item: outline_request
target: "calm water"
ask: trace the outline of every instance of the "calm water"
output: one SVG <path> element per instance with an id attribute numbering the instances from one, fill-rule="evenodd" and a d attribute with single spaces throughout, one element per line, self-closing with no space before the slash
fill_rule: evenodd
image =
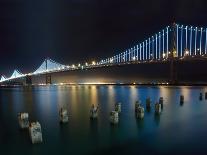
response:
<path id="1" fill-rule="evenodd" d="M 85 86 L 48 86 L 24 88 L 14 88 L 0 89 L 0 154 L 57 154 L 61 153 L 74 154 L 112 154 L 116 153 L 123 154 L 178 154 L 207 154 L 207 100 L 199 101 L 199 93 L 207 91 L 207 87 L 152 87 L 130 86 L 100 86 L 90 85 Z M 30 115 L 30 120 L 37 120 L 42 124 L 43 137 L 44 143 L 33 146 L 30 141 L 28 131 L 19 129 L 17 118 L 17 112 L 28 112 Z M 134 112 L 134 104 L 137 99 L 141 100 L 143 105 L 145 105 L 145 100 L 149 95 L 152 99 L 153 103 L 158 100 L 160 96 L 164 96 L 164 108 L 159 118 L 154 115 L 154 105 L 151 112 L 145 112 L 145 117 L 143 121 L 137 121 Z M 122 102 L 122 112 L 120 118 L 120 122 L 118 126 L 111 126 L 109 122 L 109 112 L 114 109 L 114 103 L 118 101 Z M 63 125 L 59 124 L 58 110 L 62 107 L 68 108 L 69 114 L 69 123 Z M 92 103 L 100 106 L 98 121 L 90 121 L 89 116 L 89 110 Z M 179 103 L 179 97 L 181 93 L 185 96 L 185 102 L 182 107 Z"/>

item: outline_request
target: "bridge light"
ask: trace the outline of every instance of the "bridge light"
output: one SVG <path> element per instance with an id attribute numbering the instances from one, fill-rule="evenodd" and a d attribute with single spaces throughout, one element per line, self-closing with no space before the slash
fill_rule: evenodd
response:
<path id="1" fill-rule="evenodd" d="M 187 49 L 185 52 L 185 56 L 188 56 L 189 55 L 189 51 Z"/>
<path id="2" fill-rule="evenodd" d="M 92 61 L 92 65 L 96 65 L 96 62 L 94 61 Z"/>
<path id="3" fill-rule="evenodd" d="M 162 56 L 163 56 L 164 59 L 166 56 L 166 54 L 164 52 Z"/>
<path id="4" fill-rule="evenodd" d="M 132 59 L 133 59 L 134 62 L 136 58 L 135 59 L 135 55 Z"/>

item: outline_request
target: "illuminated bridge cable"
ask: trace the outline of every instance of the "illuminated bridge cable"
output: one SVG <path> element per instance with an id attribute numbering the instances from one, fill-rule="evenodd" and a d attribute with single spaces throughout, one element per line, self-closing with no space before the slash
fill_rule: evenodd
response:
<path id="1" fill-rule="evenodd" d="M 161 57 L 161 35 L 159 31 L 159 60 Z"/>
<path id="2" fill-rule="evenodd" d="M 183 43 L 183 24 L 181 27 L 181 38 L 180 43 L 181 41 L 180 45 L 180 49 L 181 47 L 180 51 L 180 55 L 182 58 L 183 54 L 183 47 L 182 49 L 183 45 L 182 47 Z"/>
<path id="3" fill-rule="evenodd" d="M 188 26 L 186 26 L 186 51 L 188 48 Z"/>
<path id="4" fill-rule="evenodd" d="M 0 81 L 1 82 L 5 81 L 6 80 L 7 80 L 5 76 L 3 75 L 2 74 Z"/>
<path id="5" fill-rule="evenodd" d="M 139 52 L 140 56 L 139 55 L 140 58 L 140 62 L 142 59 L 141 55 L 142 47 L 140 42 L 140 46 L 139 50 L 140 48 Z"/>
<path id="6" fill-rule="evenodd" d="M 207 51 L 207 27 L 206 30 L 206 35 L 205 48 L 205 55 Z"/>
<path id="7" fill-rule="evenodd" d="M 45 59 L 43 63 L 41 65 L 33 74 L 44 73 L 48 71 L 63 70 L 67 67 L 66 66 L 56 62 L 50 59 Z"/>
<path id="8" fill-rule="evenodd" d="M 192 29 L 193 29 L 191 25 L 190 36 L 190 55 L 192 55 Z"/>
<path id="9" fill-rule="evenodd" d="M 169 40 L 169 27 L 167 27 L 167 58 L 168 56 L 169 48 L 168 44 Z"/>
<path id="10" fill-rule="evenodd" d="M 145 41 L 143 41 L 143 60 L 146 60 L 145 53 L 146 52 L 145 49 L 146 51 L 145 45 Z"/>
<path id="11" fill-rule="evenodd" d="M 137 56 L 136 53 L 136 47 L 134 45 L 134 59 L 135 61 Z"/>
<path id="12" fill-rule="evenodd" d="M 157 33 L 156 36 L 156 54 L 155 58 L 157 59 L 158 58 L 157 55 Z"/>
<path id="13" fill-rule="evenodd" d="M 149 37 L 149 48 L 148 59 L 150 60 L 151 48 L 151 41 Z"/>
<path id="14" fill-rule="evenodd" d="M 196 51 L 197 47 L 196 43 L 197 41 L 197 28 L 196 26 L 195 33 L 195 48 L 194 53 L 195 51 L 194 55 L 196 55 Z"/>
<path id="15" fill-rule="evenodd" d="M 145 60 L 147 60 L 147 41 L 146 39 L 145 44 L 146 49 L 144 50 L 146 50 L 145 53 Z"/>
<path id="16" fill-rule="evenodd" d="M 165 33 L 163 29 L 162 40 L 162 46 L 163 44 L 162 49 L 162 56 L 163 56 L 165 52 L 164 45 Z"/>
<path id="17" fill-rule="evenodd" d="M 154 37 L 152 35 L 152 57 L 154 60 Z"/>
<path id="18" fill-rule="evenodd" d="M 13 74 L 11 75 L 10 79 L 19 78 L 17 77 L 22 77 L 24 75 L 22 73 L 17 70 L 14 70 Z"/>
<path id="19" fill-rule="evenodd" d="M 201 30 L 200 37 L 200 47 L 199 52 L 200 50 L 200 54 L 201 56 L 202 49 L 202 45 L 201 47 L 202 43 L 202 34 L 203 28 L 201 28 L 200 32 Z"/>
<path id="20" fill-rule="evenodd" d="M 178 49 L 179 42 L 178 38 L 179 40 L 179 26 L 177 25 L 176 24 L 177 28 L 176 27 L 177 31 L 175 32 L 177 32 L 176 37 L 177 35 L 177 44 L 176 47 L 177 45 L 176 49 L 177 55 L 179 52 L 179 47 Z"/>

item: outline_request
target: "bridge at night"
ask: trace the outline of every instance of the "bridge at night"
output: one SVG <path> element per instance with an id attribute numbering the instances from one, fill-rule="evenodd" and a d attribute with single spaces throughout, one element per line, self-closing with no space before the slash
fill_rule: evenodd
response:
<path id="1" fill-rule="evenodd" d="M 57 74 L 63 72 L 67 72 L 87 70 L 98 69 L 104 67 L 107 69 L 116 66 L 120 66 L 135 65 L 146 64 L 169 63 L 169 82 L 175 83 L 177 79 L 177 67 L 176 63 L 186 61 L 190 62 L 196 60 L 206 61 L 207 55 L 207 28 L 191 26 L 176 24 L 172 24 L 174 25 L 168 26 L 141 42 L 123 52 L 115 54 L 116 55 L 98 61 L 86 62 L 78 64 L 73 64 L 67 65 L 58 63 L 49 58 L 45 59 L 38 69 L 33 72 L 24 74 L 17 70 L 14 70 L 13 74 L 8 78 L 2 75 L 0 80 L 0 84 L 18 83 L 24 80 L 24 84 L 33 84 L 32 77 L 44 77 L 45 81 L 44 80 L 45 84 L 52 84 L 52 75 Z"/>

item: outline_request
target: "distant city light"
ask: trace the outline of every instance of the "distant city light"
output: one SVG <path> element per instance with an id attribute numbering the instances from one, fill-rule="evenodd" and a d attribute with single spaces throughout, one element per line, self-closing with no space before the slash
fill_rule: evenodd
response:
<path id="1" fill-rule="evenodd" d="M 185 56 L 188 56 L 189 55 L 189 51 L 187 49 L 185 52 Z"/>
<path id="2" fill-rule="evenodd" d="M 167 57 L 166 56 L 165 52 L 164 54 L 163 52 L 163 58 Z"/>
<path id="3" fill-rule="evenodd" d="M 92 61 L 92 65 L 96 65 L 96 62 L 94 61 Z"/>

